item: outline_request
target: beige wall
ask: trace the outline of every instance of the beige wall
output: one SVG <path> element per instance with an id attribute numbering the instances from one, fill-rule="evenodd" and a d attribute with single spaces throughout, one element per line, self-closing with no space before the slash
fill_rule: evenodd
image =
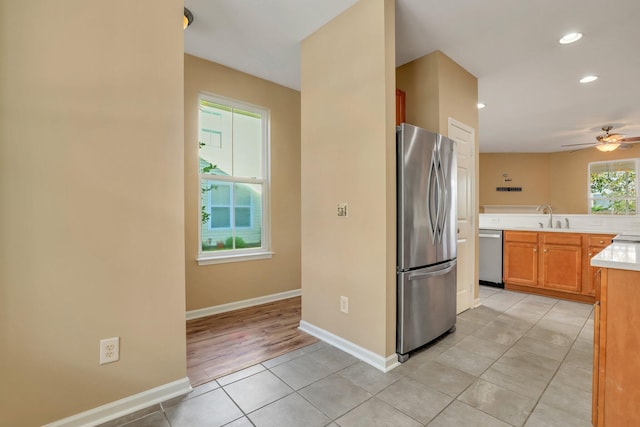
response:
<path id="1" fill-rule="evenodd" d="M 615 160 L 634 158 L 640 158 L 640 144 L 633 144 L 629 150 L 618 150 L 608 153 L 601 152 L 594 148 L 583 149 L 575 152 L 566 152 L 550 153 L 550 177 L 549 181 L 550 189 L 550 197 L 549 201 L 555 212 L 584 214 L 588 213 L 587 195 L 589 191 L 588 184 L 588 162 Z"/>
<path id="2" fill-rule="evenodd" d="M 394 4 L 393 0 L 362 0 L 302 42 L 302 287 L 303 291 L 302 314 L 303 320 L 382 356 L 391 355 L 395 350 L 395 164 L 395 109 L 394 64 L 395 59 Z M 348 202 L 349 214 L 347 218 L 336 217 L 336 207 L 339 202 Z M 349 297 L 349 315 L 339 312 L 340 295 Z"/>
<path id="3" fill-rule="evenodd" d="M 476 153 L 475 158 L 478 158 L 477 144 L 479 129 L 479 118 L 477 106 L 478 94 L 478 87 L 477 78 L 463 68 L 450 58 L 438 50 L 433 55 L 437 56 L 438 64 L 439 87 L 438 132 L 444 135 L 448 135 L 448 118 L 451 117 L 475 129 L 476 147 Z"/>
<path id="4" fill-rule="evenodd" d="M 480 206 L 489 205 L 538 205 L 550 203 L 550 153 L 481 153 L 480 158 Z M 497 192 L 495 187 L 511 187 L 522 187 L 522 192 Z M 505 182 L 502 174 L 508 174 L 509 182 Z"/>
<path id="5" fill-rule="evenodd" d="M 438 63 L 439 56 L 436 54 L 429 54 L 415 60 L 396 69 L 396 87 L 406 93 L 406 122 L 429 130 L 433 132 L 438 132 L 440 112 L 439 67 Z"/>
<path id="6" fill-rule="evenodd" d="M 484 153 L 480 155 L 480 205 L 526 204 L 531 205 L 550 204 L 554 212 L 570 214 L 588 214 L 587 196 L 588 192 L 588 162 L 614 160 L 640 157 L 640 145 L 635 144 L 629 149 L 603 153 L 594 148 L 588 148 L 575 151 L 548 153 Z M 523 193 L 502 193 L 494 191 L 496 186 L 523 186 Z M 502 173 L 508 173 L 513 182 L 503 182 Z"/>
<path id="7" fill-rule="evenodd" d="M 300 98 L 299 92 L 240 72 L 190 55 L 185 55 L 184 97 L 185 107 L 185 173 L 186 291 L 187 311 L 293 290 L 300 288 Z M 272 259 L 199 266 L 196 261 L 198 253 L 199 189 L 198 176 L 198 92 L 204 92 L 234 99 L 270 109 L 271 161 L 271 241 L 274 254 Z"/>
<path id="8" fill-rule="evenodd" d="M 474 128 L 477 140 L 479 118 L 477 110 L 477 78 L 471 74 L 439 50 L 429 54 L 403 65 L 396 70 L 397 88 L 406 92 L 406 118 L 407 122 L 444 135 L 448 135 L 448 118 L 451 117 Z"/>
<path id="9" fill-rule="evenodd" d="M 31 0 L 27 1 L 2 1 L 0 19 L 0 195 L 0 426 L 34 426 L 48 423 L 186 377 L 184 302 L 183 171 L 183 32 L 181 27 L 182 1 L 169 0 L 159 3 L 153 0 L 96 2 Z M 99 366 L 99 339 L 121 336 L 121 361 Z"/>

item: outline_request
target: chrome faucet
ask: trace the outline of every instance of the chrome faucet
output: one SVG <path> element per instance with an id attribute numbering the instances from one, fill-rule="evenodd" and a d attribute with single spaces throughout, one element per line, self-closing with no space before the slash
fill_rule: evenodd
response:
<path id="1" fill-rule="evenodd" d="M 542 211 L 543 215 L 544 214 L 546 209 L 549 216 L 548 221 L 548 228 L 553 228 L 553 223 L 552 210 L 550 205 L 540 205 L 536 210 L 537 212 Z"/>

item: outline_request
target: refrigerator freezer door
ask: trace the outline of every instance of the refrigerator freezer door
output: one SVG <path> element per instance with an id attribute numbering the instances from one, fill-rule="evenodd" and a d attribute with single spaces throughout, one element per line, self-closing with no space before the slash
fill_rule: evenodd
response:
<path id="1" fill-rule="evenodd" d="M 457 169 L 453 141 L 442 136 L 408 124 L 402 124 L 397 134 L 397 150 L 398 240 L 398 268 L 404 270 L 434 264 L 456 258 L 456 225 L 455 204 L 457 187 L 456 182 Z"/>
<path id="2" fill-rule="evenodd" d="M 455 326 L 456 318 L 456 259 L 442 264 L 412 271 L 398 273 L 398 294 L 397 331 L 397 353 L 403 355 L 435 339 Z"/>

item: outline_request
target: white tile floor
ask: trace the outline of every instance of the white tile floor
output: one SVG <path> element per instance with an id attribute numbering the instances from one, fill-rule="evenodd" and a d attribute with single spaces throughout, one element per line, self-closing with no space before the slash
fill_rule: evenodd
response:
<path id="1" fill-rule="evenodd" d="M 376 426 L 485 427 L 500 426 L 553 427 L 590 426 L 593 323 L 591 305 L 570 302 L 480 286 L 482 306 L 458 315 L 456 332 L 417 352 L 403 365 L 385 374 L 327 344 L 319 343 L 292 352 L 240 372 L 200 386 L 187 396 L 169 401 L 103 426 L 147 426 L 170 427 L 229 426 L 305 426 Z"/>

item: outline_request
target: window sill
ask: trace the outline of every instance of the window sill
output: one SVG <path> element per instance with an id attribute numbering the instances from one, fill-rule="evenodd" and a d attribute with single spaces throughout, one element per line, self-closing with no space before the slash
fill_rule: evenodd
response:
<path id="1" fill-rule="evenodd" d="M 265 252 L 247 253 L 240 254 L 218 255 L 217 256 L 203 255 L 197 258 L 197 263 L 201 266 L 206 265 L 226 263 L 247 261 L 263 259 L 270 259 L 274 253 L 270 251 Z"/>

